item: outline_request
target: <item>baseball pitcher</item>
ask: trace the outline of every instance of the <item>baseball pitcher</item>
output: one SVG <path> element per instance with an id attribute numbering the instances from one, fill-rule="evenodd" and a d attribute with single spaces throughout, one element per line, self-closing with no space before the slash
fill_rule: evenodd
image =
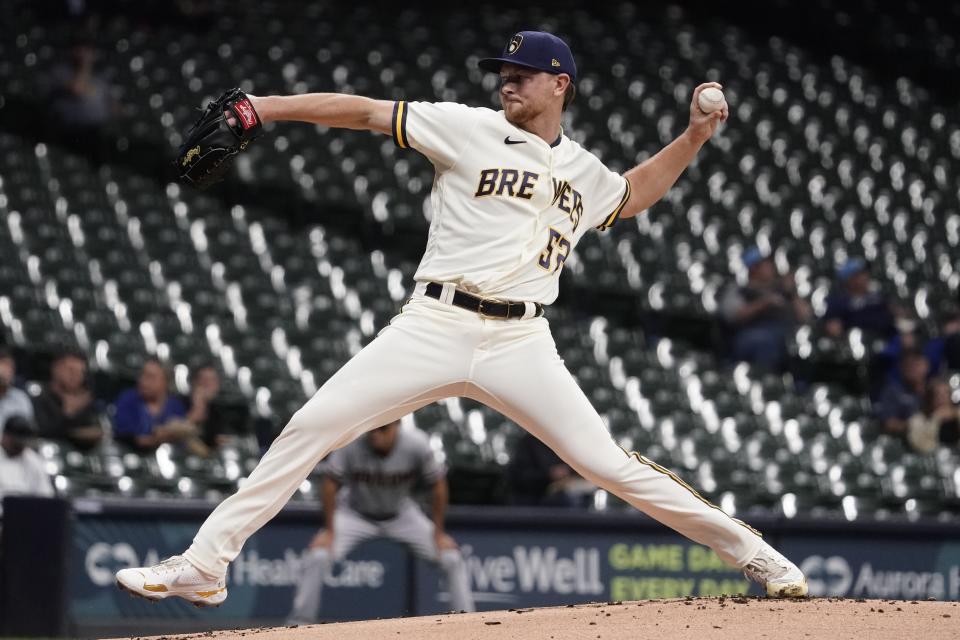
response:
<path id="1" fill-rule="evenodd" d="M 804 596 L 808 590 L 803 572 L 763 540 L 758 532 L 709 503 L 676 475 L 640 454 L 619 448 L 559 356 L 542 308 L 556 299 L 561 268 L 581 237 L 642 213 L 664 196 L 729 114 L 726 106 L 706 114 L 698 105 L 699 94 L 715 82 L 694 88 L 686 130 L 654 156 L 620 176 L 562 132 L 560 115 L 573 94 L 576 66 L 568 44 L 550 33 L 525 31 L 512 35 L 501 56 L 480 61 L 482 69 L 499 75 L 501 111 L 450 103 L 383 101 L 354 95 L 310 94 L 279 97 L 247 97 L 261 122 L 300 121 L 331 127 L 363 129 L 390 135 L 400 149 L 412 149 L 426 156 L 436 168 L 431 197 L 433 214 L 425 253 L 416 273 L 412 298 L 373 342 L 351 359 L 294 415 L 242 487 L 212 512 L 185 553 L 151 567 L 125 569 L 116 574 L 119 586 L 137 595 L 157 599 L 175 596 L 203 605 L 217 605 L 228 596 L 224 573 L 249 536 L 271 520 L 321 458 L 364 433 L 427 404 L 452 396 L 470 397 L 504 414 L 552 448 L 578 474 L 716 553 L 776 596 Z"/>
<path id="2" fill-rule="evenodd" d="M 357 545 L 374 538 L 388 538 L 404 544 L 418 556 L 438 565 L 446 576 L 452 608 L 459 611 L 475 611 L 473 597 L 469 587 L 465 563 L 454 541 L 444 530 L 444 518 L 448 497 L 444 466 L 439 463 L 424 432 L 416 429 L 402 430 L 397 421 L 374 429 L 345 447 L 332 453 L 326 460 L 322 492 L 325 527 L 311 542 L 309 556 L 299 581 L 289 624 L 308 624 L 317 620 L 323 583 L 332 563 L 344 559 Z M 431 486 L 431 521 L 410 496 L 418 482 Z"/>

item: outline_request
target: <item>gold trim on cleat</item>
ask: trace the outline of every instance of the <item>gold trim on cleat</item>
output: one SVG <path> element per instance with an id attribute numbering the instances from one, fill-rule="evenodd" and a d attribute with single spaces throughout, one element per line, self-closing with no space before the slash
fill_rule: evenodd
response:
<path id="1" fill-rule="evenodd" d="M 225 588 L 220 588 L 215 590 L 209 591 L 200 591 L 194 593 L 199 596 L 204 598 L 208 598 L 223 592 L 227 589 Z"/>
<path id="2" fill-rule="evenodd" d="M 155 585 L 144 585 L 143 589 L 147 591 L 161 593 L 169 591 L 166 586 L 161 584 L 157 584 Z"/>
<path id="3" fill-rule="evenodd" d="M 159 602 L 161 598 L 157 597 L 150 597 L 140 593 L 128 587 L 118 580 L 117 579 L 116 584 L 119 589 L 127 593 L 132 596 L 143 599 L 155 604 L 155 603 Z"/>

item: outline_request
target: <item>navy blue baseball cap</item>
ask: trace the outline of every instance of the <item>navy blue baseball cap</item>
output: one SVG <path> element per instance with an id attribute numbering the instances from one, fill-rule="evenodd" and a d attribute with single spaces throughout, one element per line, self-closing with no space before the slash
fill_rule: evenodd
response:
<path id="1" fill-rule="evenodd" d="M 576 67 L 570 47 L 560 38 L 550 33 L 538 31 L 522 31 L 513 35 L 504 49 L 501 57 L 481 59 L 478 64 L 482 70 L 498 73 L 503 63 L 511 63 L 554 74 L 567 73 L 572 80 L 576 80 Z"/>

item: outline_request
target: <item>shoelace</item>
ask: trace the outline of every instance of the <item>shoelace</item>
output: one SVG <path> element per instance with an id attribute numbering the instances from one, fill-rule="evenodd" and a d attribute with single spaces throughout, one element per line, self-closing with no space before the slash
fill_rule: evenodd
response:
<path id="1" fill-rule="evenodd" d="M 776 578 L 786 574 L 790 569 L 790 565 L 783 561 L 775 554 L 770 554 L 763 552 L 743 569 L 753 578 L 760 578 L 765 574 L 769 574 L 769 577 Z M 770 571 L 775 568 L 778 571 Z"/>
<path id="2" fill-rule="evenodd" d="M 180 571 L 187 562 L 182 556 L 173 556 L 162 561 L 158 564 L 153 566 L 151 569 L 159 574 L 176 572 Z"/>

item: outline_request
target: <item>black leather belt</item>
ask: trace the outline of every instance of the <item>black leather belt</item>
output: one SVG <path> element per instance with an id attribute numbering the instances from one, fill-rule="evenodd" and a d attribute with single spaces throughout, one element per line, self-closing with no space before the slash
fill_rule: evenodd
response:
<path id="1" fill-rule="evenodd" d="M 482 298 L 456 288 L 451 304 L 476 313 L 485 318 L 506 319 L 520 319 L 526 314 L 526 304 L 522 302 L 500 301 Z M 426 285 L 425 294 L 430 297 L 440 301 L 443 285 L 436 282 L 431 282 Z M 544 314 L 543 306 L 538 303 L 534 303 L 536 310 L 533 317 L 540 317 Z"/>

